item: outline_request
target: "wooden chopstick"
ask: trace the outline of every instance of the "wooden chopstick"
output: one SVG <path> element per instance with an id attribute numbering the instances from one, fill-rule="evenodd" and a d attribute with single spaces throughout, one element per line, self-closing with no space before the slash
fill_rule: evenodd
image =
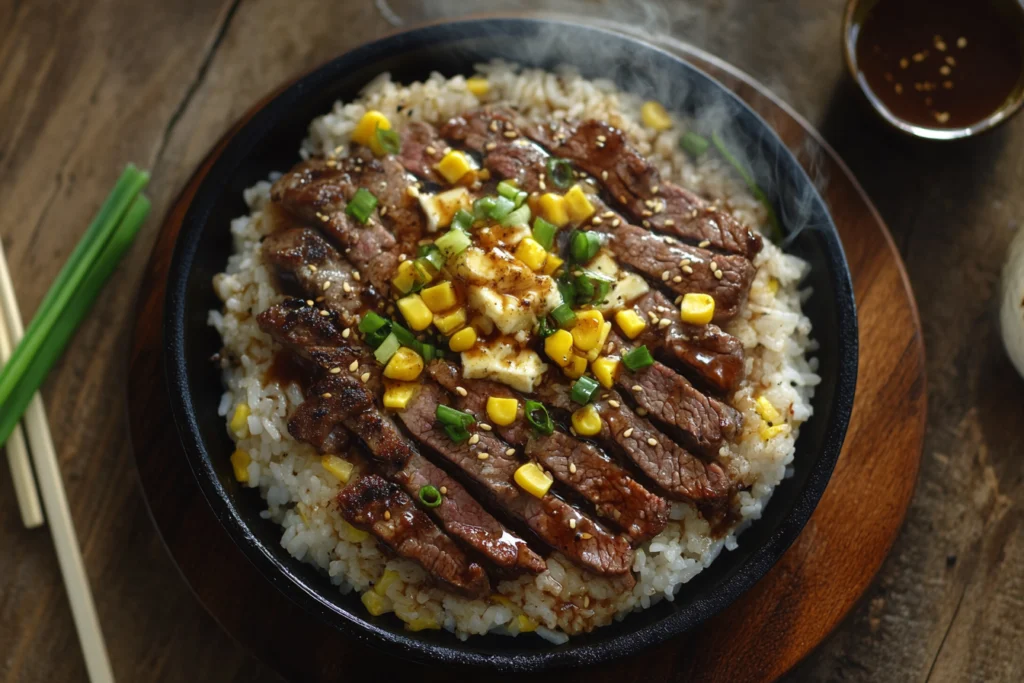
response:
<path id="1" fill-rule="evenodd" d="M 30 462 L 28 449 L 22 428 L 18 425 L 6 443 L 6 451 L 17 501 L 24 526 L 29 529 L 38 528 L 44 521 L 40 500 Z M 0 366 L 8 360 L 13 347 L 3 315 L 0 315 Z M 2 245 L 0 245 L 0 278 L 7 277 L 7 269 L 3 256 Z"/>
<path id="2" fill-rule="evenodd" d="M 113 683 L 114 678 L 76 536 L 42 399 L 38 391 L 32 398 L 23 416 L 23 424 L 27 434 L 42 500 L 76 627 L 90 681 L 94 683 Z M 22 321 L 3 251 L 0 243 L 0 312 L 4 317 L 12 346 L 17 344 L 23 334 Z"/>

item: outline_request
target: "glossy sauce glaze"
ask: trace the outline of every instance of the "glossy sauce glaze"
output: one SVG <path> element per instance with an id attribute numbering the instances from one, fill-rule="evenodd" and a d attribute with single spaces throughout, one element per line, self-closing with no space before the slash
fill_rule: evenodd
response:
<path id="1" fill-rule="evenodd" d="M 1020 10 L 1010 2 L 998 3 L 993 0 L 880 0 L 862 20 L 856 40 L 856 62 L 860 77 L 893 115 L 915 125 L 933 128 L 963 128 L 983 120 L 998 110 L 1019 85 L 1023 70 Z"/>

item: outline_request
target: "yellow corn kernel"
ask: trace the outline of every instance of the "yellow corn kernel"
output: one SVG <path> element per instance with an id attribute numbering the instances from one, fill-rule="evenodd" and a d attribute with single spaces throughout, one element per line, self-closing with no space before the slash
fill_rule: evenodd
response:
<path id="1" fill-rule="evenodd" d="M 387 568 L 379 581 L 374 585 L 373 590 L 378 596 L 385 596 L 387 592 L 388 587 L 400 579 L 400 575 L 397 571 Z"/>
<path id="2" fill-rule="evenodd" d="M 236 480 L 241 483 L 248 483 L 249 479 L 248 467 L 251 461 L 248 451 L 240 449 L 236 449 L 233 453 L 230 458 Z"/>
<path id="3" fill-rule="evenodd" d="M 771 426 L 766 422 L 762 422 L 759 429 L 759 433 L 763 441 L 768 441 L 773 438 L 788 431 L 789 429 L 789 425 L 784 423 Z"/>
<path id="4" fill-rule="evenodd" d="M 595 211 L 594 207 L 578 183 L 571 187 L 564 196 L 565 204 L 570 220 L 576 223 L 581 223 L 591 216 Z"/>
<path id="5" fill-rule="evenodd" d="M 434 166 L 449 184 L 454 184 L 459 180 L 468 172 L 473 169 L 469 161 L 463 152 L 456 150 L 451 150 Z"/>
<path id="6" fill-rule="evenodd" d="M 692 324 L 699 325 L 710 323 L 713 318 L 715 310 L 715 301 L 710 295 L 702 293 L 687 293 L 684 296 L 680 306 L 680 316 L 682 321 Z"/>
<path id="7" fill-rule="evenodd" d="M 584 436 L 593 436 L 599 434 L 602 428 L 602 422 L 599 414 L 596 408 L 593 404 L 589 404 L 573 412 L 571 419 L 573 427 L 578 434 Z"/>
<path id="8" fill-rule="evenodd" d="M 433 319 L 433 315 L 419 294 L 411 294 L 398 300 L 397 305 L 411 329 L 417 331 L 422 331 L 429 327 Z"/>
<path id="9" fill-rule="evenodd" d="M 389 384 L 384 394 L 383 400 L 383 404 L 385 408 L 397 410 L 404 410 L 419 388 L 417 383 L 396 382 Z"/>
<path id="10" fill-rule="evenodd" d="M 243 438 L 248 435 L 248 418 L 251 413 L 250 407 L 247 403 L 243 402 L 237 405 L 230 421 L 229 427 L 234 434 L 240 438 Z"/>
<path id="11" fill-rule="evenodd" d="M 515 251 L 515 257 L 532 270 L 536 272 L 542 270 L 548 255 L 547 251 L 537 242 L 533 239 L 528 237 L 520 241 Z"/>
<path id="12" fill-rule="evenodd" d="M 641 108 L 641 118 L 644 125 L 657 131 L 666 130 L 672 126 L 672 120 L 665 108 L 659 102 L 653 101 L 646 101 Z"/>
<path id="13" fill-rule="evenodd" d="M 561 367 L 567 366 L 571 361 L 573 341 L 573 336 L 567 330 L 558 330 L 545 339 L 544 344 L 545 353 L 553 361 Z"/>
<path id="14" fill-rule="evenodd" d="M 354 468 L 353 464 L 335 455 L 326 454 L 321 457 L 321 464 L 324 469 L 339 480 L 344 484 L 348 483 Z"/>
<path id="15" fill-rule="evenodd" d="M 592 362 L 596 360 L 604 347 L 611 330 L 611 321 L 605 321 L 602 325 L 597 343 L 594 348 L 589 351 L 586 355 L 587 361 Z"/>
<path id="16" fill-rule="evenodd" d="M 468 91 L 478 97 L 482 97 L 488 94 L 490 90 L 490 83 L 486 78 L 480 77 L 472 77 L 466 80 L 466 84 Z"/>
<path id="17" fill-rule="evenodd" d="M 768 281 L 767 287 L 768 291 L 772 294 L 776 294 L 779 288 L 780 284 L 778 279 L 774 277 L 770 277 Z"/>
<path id="18" fill-rule="evenodd" d="M 341 526 L 340 533 L 341 538 L 346 541 L 352 543 L 360 543 L 366 540 L 370 537 L 370 534 L 353 526 L 343 519 L 339 522 Z"/>
<path id="19" fill-rule="evenodd" d="M 591 363 L 591 368 L 596 378 L 602 386 L 609 389 L 613 388 L 620 363 L 619 359 L 608 357 L 602 357 L 595 360 Z"/>
<path id="20" fill-rule="evenodd" d="M 517 617 L 517 622 L 519 633 L 527 633 L 535 631 L 538 626 L 537 622 L 536 622 L 525 614 L 519 614 Z"/>
<path id="21" fill-rule="evenodd" d="M 477 343 L 477 335 L 476 330 L 472 327 L 467 327 L 455 333 L 449 340 L 449 347 L 451 351 L 460 353 L 470 349 Z"/>
<path id="22" fill-rule="evenodd" d="M 436 630 L 440 629 L 440 624 L 434 619 L 427 617 L 416 617 L 406 622 L 405 625 L 406 629 L 415 632 L 423 630 Z"/>
<path id="23" fill-rule="evenodd" d="M 765 396 L 759 396 L 755 402 L 755 409 L 762 419 L 772 425 L 776 425 L 783 422 L 783 417 L 770 401 Z"/>
<path id="24" fill-rule="evenodd" d="M 530 462 L 519 467 L 514 474 L 514 478 L 517 484 L 525 491 L 538 498 L 543 498 L 551 487 L 552 481 L 536 463 Z"/>
<path id="25" fill-rule="evenodd" d="M 564 260 L 552 252 L 547 257 L 544 267 L 543 272 L 546 275 L 552 275 L 564 264 Z"/>
<path id="26" fill-rule="evenodd" d="M 447 310 L 455 306 L 457 303 L 455 292 L 451 282 L 446 280 L 434 286 L 421 291 L 420 295 L 426 305 L 432 312 L 436 313 Z"/>
<path id="27" fill-rule="evenodd" d="M 616 322 L 624 334 L 630 339 L 635 339 L 646 327 L 646 323 L 643 318 L 632 309 L 628 309 L 617 312 L 615 318 Z"/>
<path id="28" fill-rule="evenodd" d="M 488 336 L 494 331 L 494 322 L 489 317 L 482 315 L 477 315 L 472 319 L 471 324 L 477 331 L 479 335 Z"/>
<path id="29" fill-rule="evenodd" d="M 570 379 L 577 379 L 585 373 L 587 366 L 587 359 L 583 356 L 574 353 L 569 364 L 563 369 L 563 373 Z"/>
<path id="30" fill-rule="evenodd" d="M 393 611 L 393 605 L 391 600 L 370 590 L 362 594 L 361 601 L 372 616 L 379 616 Z"/>
<path id="31" fill-rule="evenodd" d="M 518 401 L 514 398 L 505 398 L 490 396 L 487 401 L 486 408 L 487 414 L 491 421 L 500 426 L 506 426 L 512 424 L 516 419 L 518 408 Z"/>
<path id="32" fill-rule="evenodd" d="M 572 329 L 572 335 L 575 346 L 582 351 L 589 351 L 597 347 L 599 343 L 602 329 L 605 321 L 600 311 L 594 310 L 579 312 L 576 317 L 576 322 Z"/>
<path id="33" fill-rule="evenodd" d="M 459 308 L 452 312 L 444 315 L 435 315 L 433 320 L 434 324 L 441 333 L 447 336 L 451 335 L 465 325 L 467 320 L 466 312 L 464 308 Z"/>
<path id="34" fill-rule="evenodd" d="M 564 197 L 553 193 L 546 193 L 539 198 L 538 203 L 539 213 L 543 218 L 557 227 L 563 227 L 569 223 L 569 216 Z"/>
<path id="35" fill-rule="evenodd" d="M 364 114 L 353 131 L 352 136 L 352 140 L 357 143 L 370 147 L 371 151 L 377 156 L 383 155 L 386 151 L 381 147 L 377 137 L 377 129 L 390 130 L 391 126 L 390 122 L 384 114 L 375 110 L 370 110 Z"/>
<path id="36" fill-rule="evenodd" d="M 418 279 L 416 269 L 412 260 L 406 260 L 399 264 L 396 275 L 392 278 L 392 283 L 395 288 L 403 294 L 409 292 L 416 283 Z"/>
<path id="37" fill-rule="evenodd" d="M 425 366 L 422 357 L 414 351 L 408 348 L 402 347 L 392 356 L 385 368 L 384 373 L 385 378 L 411 382 L 417 379 Z"/>
<path id="38" fill-rule="evenodd" d="M 515 605 L 510 599 L 503 595 L 495 593 L 489 596 L 490 601 L 496 604 L 501 605 L 505 607 L 510 609 L 514 609 Z"/>

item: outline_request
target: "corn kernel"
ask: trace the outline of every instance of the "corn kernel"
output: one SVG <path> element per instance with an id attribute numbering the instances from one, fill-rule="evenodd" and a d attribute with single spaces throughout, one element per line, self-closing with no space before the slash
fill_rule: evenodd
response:
<path id="1" fill-rule="evenodd" d="M 434 286 L 421 291 L 420 295 L 426 305 L 432 312 L 436 313 L 447 310 L 455 306 L 457 303 L 455 292 L 451 282 L 446 280 Z"/>
<path id="2" fill-rule="evenodd" d="M 339 534 L 343 540 L 352 543 L 360 543 L 366 540 L 370 537 L 370 534 L 353 526 L 344 520 L 340 520 L 340 532 Z"/>
<path id="3" fill-rule="evenodd" d="M 476 330 L 472 327 L 467 327 L 455 333 L 449 340 L 449 347 L 451 351 L 460 353 L 469 350 L 476 344 L 477 338 Z"/>
<path id="4" fill-rule="evenodd" d="M 469 92 L 478 97 L 482 97 L 488 94 L 490 90 L 490 83 L 486 78 L 480 77 L 472 77 L 466 80 L 466 85 Z"/>
<path id="5" fill-rule="evenodd" d="M 646 322 L 633 309 L 628 309 L 617 312 L 615 318 L 616 322 L 624 334 L 630 339 L 635 339 L 646 327 Z"/>
<path id="6" fill-rule="evenodd" d="M 388 587 L 393 584 L 401 578 L 399 573 L 397 571 L 390 569 L 386 569 L 380 580 L 374 585 L 373 590 L 377 595 L 384 596 L 386 595 Z"/>
<path id="7" fill-rule="evenodd" d="M 419 331 L 426 330 L 433 320 L 433 315 L 419 294 L 412 294 L 402 298 L 397 301 L 397 305 L 402 314 L 412 330 Z"/>
<path id="8" fill-rule="evenodd" d="M 375 156 L 382 156 L 385 152 L 377 138 L 377 129 L 390 130 L 391 126 L 390 122 L 384 114 L 375 110 L 370 110 L 364 114 L 352 133 L 352 140 L 359 144 L 370 147 Z"/>
<path id="9" fill-rule="evenodd" d="M 543 272 L 546 275 L 552 275 L 564 264 L 564 260 L 552 252 L 547 257 L 544 267 Z"/>
<path id="10" fill-rule="evenodd" d="M 514 398 L 502 398 L 492 396 L 488 398 L 486 408 L 487 414 L 491 421 L 500 426 L 506 426 L 512 424 L 516 419 L 518 408 L 518 401 Z"/>
<path id="11" fill-rule="evenodd" d="M 594 348 L 587 352 L 586 357 L 588 362 L 592 362 L 596 360 L 604 347 L 611 330 L 611 321 L 605 321 L 602 325 L 597 344 L 596 344 Z"/>
<path id="12" fill-rule="evenodd" d="M 413 261 L 409 260 L 400 263 L 396 274 L 392 280 L 393 286 L 399 291 L 404 294 L 409 292 L 418 281 L 417 272 Z"/>
<path id="13" fill-rule="evenodd" d="M 543 218 L 557 227 L 563 227 L 569 223 L 569 217 L 564 196 L 551 193 L 546 193 L 540 197 L 538 201 L 539 213 Z"/>
<path id="14" fill-rule="evenodd" d="M 321 457 L 321 464 L 324 469 L 344 484 L 348 482 L 354 469 L 354 465 L 335 455 L 326 454 Z"/>
<path id="15" fill-rule="evenodd" d="M 786 423 L 769 426 L 767 422 L 762 422 L 759 429 L 759 433 L 763 441 L 768 441 L 773 438 L 788 431 L 790 426 Z"/>
<path id="16" fill-rule="evenodd" d="M 544 342 L 545 353 L 557 364 L 562 367 L 569 365 L 572 353 L 573 337 L 567 330 L 558 330 L 546 338 Z"/>
<path id="17" fill-rule="evenodd" d="M 581 223 L 591 216 L 595 212 L 595 208 L 578 183 L 566 192 L 564 196 L 565 204 L 570 220 L 576 223 Z"/>
<path id="18" fill-rule="evenodd" d="M 572 329 L 572 335 L 575 346 L 582 351 L 589 351 L 597 347 L 599 342 L 603 325 L 605 321 L 600 311 L 594 310 L 579 312 L 576 317 L 576 323 Z"/>
<path id="19" fill-rule="evenodd" d="M 569 364 L 563 369 L 563 373 L 570 379 L 577 379 L 585 373 L 587 366 L 587 359 L 583 356 L 574 353 Z"/>
<path id="20" fill-rule="evenodd" d="M 466 312 L 464 308 L 459 308 L 452 312 L 444 315 L 434 315 L 434 324 L 441 333 L 447 336 L 451 335 L 465 325 L 467 320 Z"/>
<path id="21" fill-rule="evenodd" d="M 385 408 L 397 410 L 404 410 L 419 388 L 417 383 L 394 382 L 389 384 L 383 396 L 383 404 Z"/>
<path id="22" fill-rule="evenodd" d="M 552 479 L 548 478 L 537 464 L 530 462 L 519 467 L 514 474 L 514 478 L 517 484 L 525 491 L 538 498 L 542 498 L 546 495 L 552 484 Z"/>
<path id="23" fill-rule="evenodd" d="M 764 396 L 759 396 L 755 402 L 755 408 L 757 412 L 763 420 L 773 425 L 779 424 L 783 422 L 783 417 L 770 401 Z"/>
<path id="24" fill-rule="evenodd" d="M 236 480 L 241 483 L 248 483 L 249 479 L 248 467 L 251 462 L 251 459 L 247 451 L 240 449 L 236 449 L 233 453 L 230 458 Z"/>
<path id="25" fill-rule="evenodd" d="M 596 408 L 593 404 L 589 404 L 573 412 L 571 419 L 573 427 L 578 434 L 584 436 L 593 436 L 599 434 L 602 428 L 602 422 L 599 414 Z"/>
<path id="26" fill-rule="evenodd" d="M 672 120 L 665 108 L 659 102 L 653 101 L 646 101 L 641 108 L 641 118 L 644 125 L 657 131 L 666 130 L 672 126 Z"/>
<path id="27" fill-rule="evenodd" d="M 501 605 L 510 609 L 514 609 L 515 605 L 510 599 L 503 595 L 495 593 L 489 596 L 490 601 L 496 604 Z"/>
<path id="28" fill-rule="evenodd" d="M 603 357 L 597 359 L 591 363 L 591 368 L 596 378 L 602 386 L 608 389 L 613 388 L 620 363 L 617 358 Z"/>
<path id="29" fill-rule="evenodd" d="M 472 169 L 469 160 L 463 152 L 456 150 L 451 150 L 434 166 L 449 184 L 453 184 L 460 180 L 464 175 Z"/>
<path id="30" fill-rule="evenodd" d="M 240 438 L 243 438 L 248 435 L 248 418 L 251 413 L 249 405 L 243 402 L 237 405 L 230 421 L 229 427 L 234 434 Z"/>
<path id="31" fill-rule="evenodd" d="M 372 616 L 379 616 L 393 611 L 393 605 L 390 599 L 379 595 L 371 590 L 362 594 L 361 601 Z"/>
<path id="32" fill-rule="evenodd" d="M 427 617 L 417 617 L 410 620 L 405 623 L 406 628 L 411 631 L 416 632 L 423 630 L 436 630 L 440 629 L 440 624 L 434 619 Z"/>
<path id="33" fill-rule="evenodd" d="M 687 293 L 684 296 L 680 306 L 680 316 L 682 321 L 692 324 L 699 325 L 710 323 L 713 318 L 715 310 L 715 301 L 710 295 L 702 293 Z"/>
<path id="34" fill-rule="evenodd" d="M 537 242 L 533 239 L 528 237 L 520 241 L 515 251 L 515 257 L 522 262 L 533 271 L 541 271 L 543 268 L 548 255 L 547 251 Z"/>
<path id="35" fill-rule="evenodd" d="M 519 614 L 517 617 L 517 622 L 519 633 L 525 633 L 534 632 L 538 626 L 537 622 L 536 622 L 525 614 Z"/>
<path id="36" fill-rule="evenodd" d="M 398 350 L 391 358 L 385 368 L 384 372 L 384 376 L 389 379 L 401 380 L 410 382 L 416 380 L 419 376 L 423 369 L 424 363 L 422 357 L 413 350 L 403 347 Z"/>

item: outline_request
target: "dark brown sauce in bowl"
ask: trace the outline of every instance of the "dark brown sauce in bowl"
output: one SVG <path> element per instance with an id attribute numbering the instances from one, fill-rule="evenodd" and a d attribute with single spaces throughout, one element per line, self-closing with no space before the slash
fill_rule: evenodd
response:
<path id="1" fill-rule="evenodd" d="M 848 15 L 847 51 L 851 69 L 875 108 L 898 127 L 924 137 L 941 138 L 961 137 L 989 127 L 1009 115 L 1024 96 L 1024 9 L 1014 0 L 984 0 L 972 3 L 961 0 L 880 0 L 852 7 Z"/>

